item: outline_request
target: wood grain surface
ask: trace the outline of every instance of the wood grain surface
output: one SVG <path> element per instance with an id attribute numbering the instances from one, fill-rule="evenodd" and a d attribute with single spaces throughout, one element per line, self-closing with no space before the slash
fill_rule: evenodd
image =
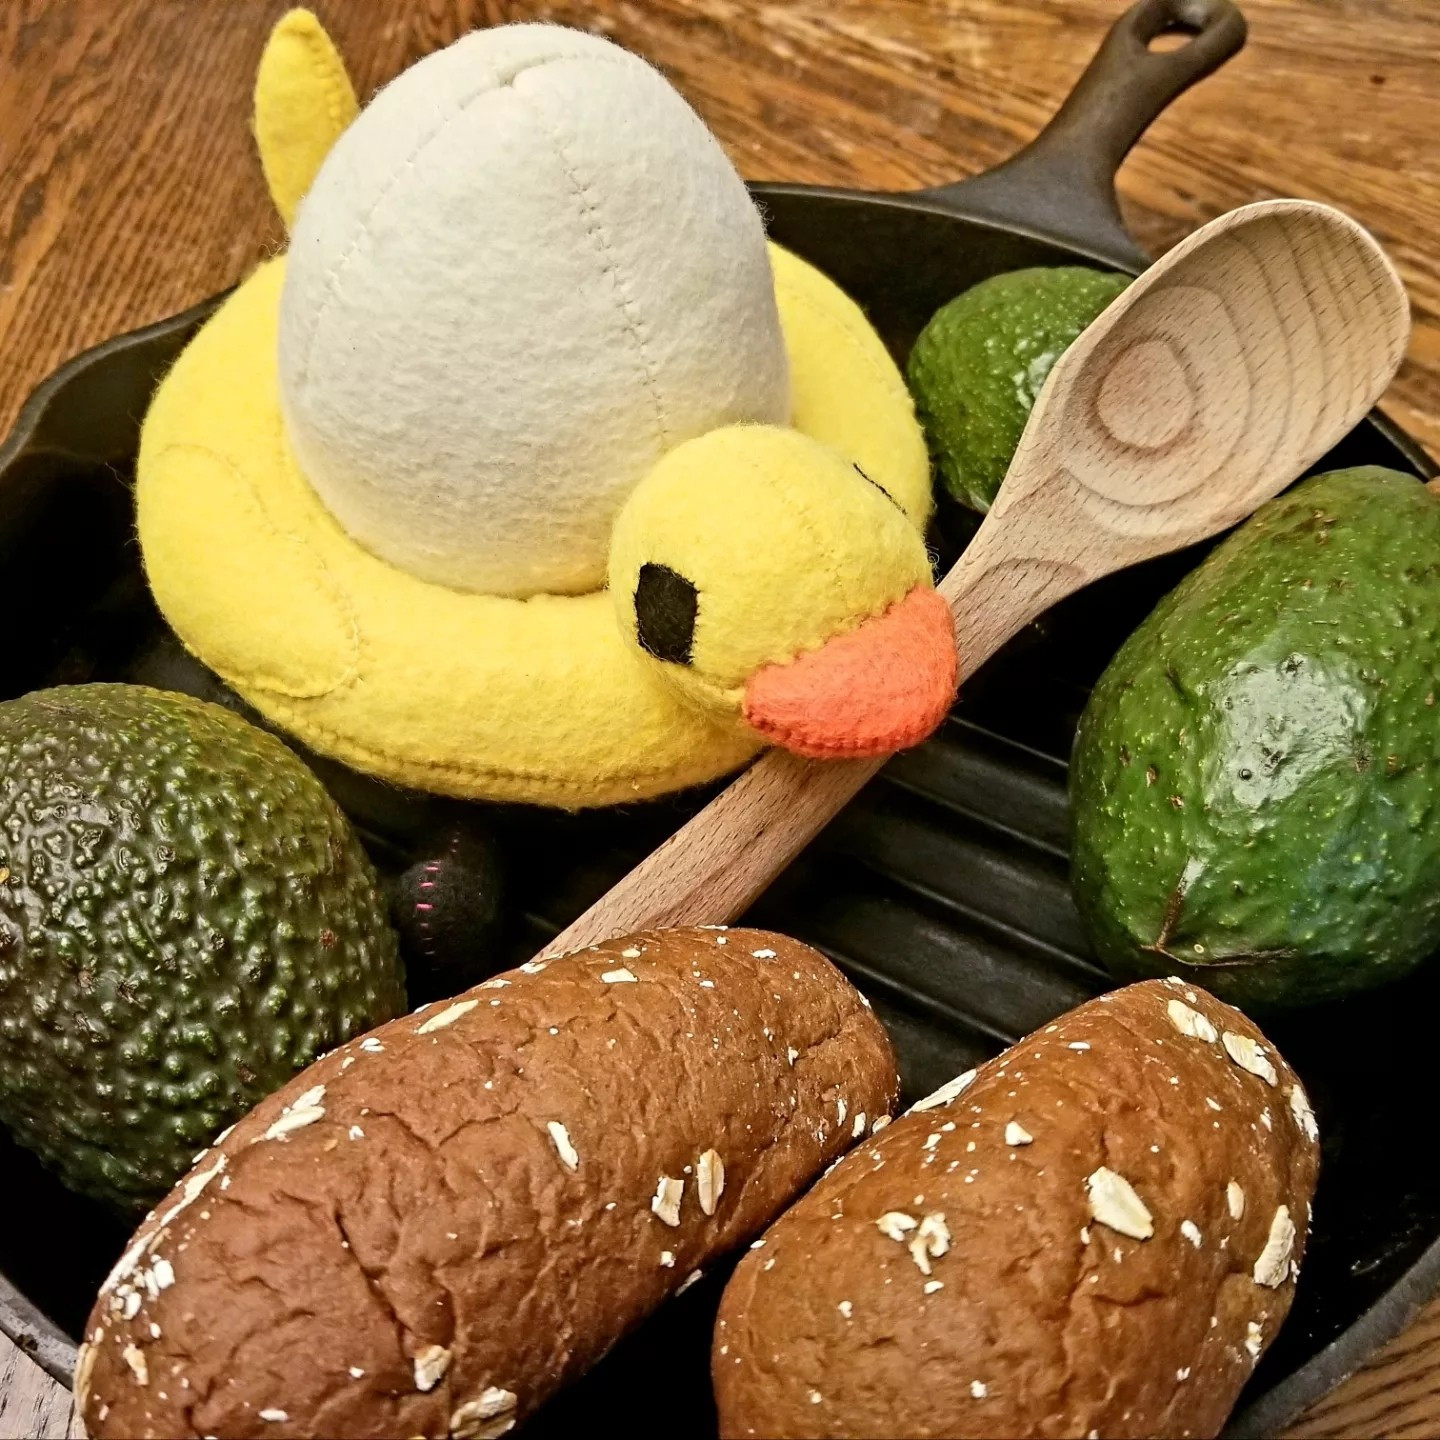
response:
<path id="1" fill-rule="evenodd" d="M 247 133 L 251 78 L 264 36 L 286 0 L 0 0 L 0 434 L 36 383 L 66 357 L 109 335 L 163 317 L 232 282 L 281 240 Z M 1121 0 L 659 0 L 553 4 L 516 0 L 312 0 L 345 54 L 363 96 L 415 59 L 477 24 L 536 17 L 589 26 L 647 54 L 668 72 L 717 131 L 746 177 L 902 188 L 938 183 L 990 166 L 1032 135 L 1079 73 Z M 1294 194 L 1335 203 L 1369 225 L 1399 264 L 1417 321 L 1409 358 L 1384 408 L 1440 455 L 1440 4 L 1433 0 L 1240 0 L 1252 26 L 1245 53 L 1170 109 L 1123 169 L 1122 206 L 1139 240 L 1158 254 L 1205 220 L 1249 200 Z M 1293 1432 L 1308 1437 L 1440 1434 L 1440 1305 Z M 0 1436 L 64 1435 L 69 1405 L 29 1360 L 0 1339 Z"/>
<path id="2" fill-rule="evenodd" d="M 281 239 L 247 134 L 250 85 L 263 36 L 286 0 L 3 0 L 0 28 L 0 432 L 36 381 L 86 344 L 173 312 L 232 282 Z M 315 0 L 365 95 L 409 63 L 475 24 L 539 17 L 589 26 L 641 51 L 665 68 L 717 131 L 748 176 L 901 188 L 941 182 L 992 165 L 1033 133 L 1076 78 L 1120 0 L 657 0 L 559 4 L 512 0 Z M 1132 156 L 1121 178 L 1125 210 L 1140 241 L 1157 253 L 1215 214 L 1249 200 L 1291 194 L 1337 203 L 1370 225 L 1398 262 L 1414 300 L 1417 324 L 1410 358 L 1386 408 L 1440 453 L 1440 104 L 1440 7 L 1431 0 L 1244 0 L 1252 35 L 1243 55 L 1174 106 Z"/>
<path id="3" fill-rule="evenodd" d="M 38 1440 L 65 1440 L 75 1422 L 71 1392 L 57 1384 L 33 1360 L 0 1335 L 0 1437 L 10 1440 L 34 1437 Z"/>

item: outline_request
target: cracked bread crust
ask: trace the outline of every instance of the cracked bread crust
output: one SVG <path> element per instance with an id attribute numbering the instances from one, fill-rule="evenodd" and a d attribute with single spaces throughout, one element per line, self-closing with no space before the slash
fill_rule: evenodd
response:
<path id="1" fill-rule="evenodd" d="M 143 1226 L 103 1289 L 89 1321 L 77 1373 L 77 1393 L 90 1436 L 489 1436 L 501 1434 L 581 1372 L 711 1259 L 751 1237 L 855 1140 L 857 1116 L 889 1115 L 899 1087 L 889 1041 L 857 991 L 814 949 L 762 931 L 693 929 L 644 934 L 528 965 L 385 1026 L 333 1052 L 256 1108 L 208 1153 Z"/>
<path id="2" fill-rule="evenodd" d="M 1024 1437 L 1214 1436 L 1290 1307 L 1319 1164 L 1314 1117 L 1295 1074 L 1246 1018 L 1193 986 L 1153 980 L 1083 1005 L 930 1098 L 853 1152 L 772 1227 L 737 1269 L 722 1299 L 711 1360 L 723 1437 L 891 1436 Z"/>

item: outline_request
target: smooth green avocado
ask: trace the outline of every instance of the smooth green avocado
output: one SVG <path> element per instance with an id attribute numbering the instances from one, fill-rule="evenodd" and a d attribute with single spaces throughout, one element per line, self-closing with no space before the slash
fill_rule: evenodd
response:
<path id="1" fill-rule="evenodd" d="M 1030 268 L 1001 274 L 981 282 L 944 305 L 925 326 L 912 349 L 906 373 L 937 469 L 948 492 L 965 506 L 986 513 L 1003 481 L 1041 387 L 1058 357 L 1130 282 L 1127 276 L 1075 266 Z"/>
<path id="2" fill-rule="evenodd" d="M 1404 974 L 1440 946 L 1440 501 L 1411 476 L 1368 466 L 1314 477 L 1264 506 L 1166 598 L 1121 648 L 1092 693 L 1078 729 L 1071 770 L 1074 896 L 1098 954 L 1120 977 L 1180 973 L 1236 1004 L 1264 1009 L 1332 999 Z"/>
<path id="3" fill-rule="evenodd" d="M 404 1010 L 404 977 L 374 872 L 342 814 L 313 774 L 284 745 L 227 710 L 189 697 L 125 685 L 94 684 L 44 690 L 0 705 L 0 1121 L 72 1188 L 126 1211 L 141 1210 L 165 1193 L 214 1135 L 322 1053 Z"/>

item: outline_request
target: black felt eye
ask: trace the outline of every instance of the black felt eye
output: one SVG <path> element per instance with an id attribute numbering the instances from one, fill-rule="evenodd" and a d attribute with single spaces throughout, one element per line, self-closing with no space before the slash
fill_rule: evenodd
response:
<path id="1" fill-rule="evenodd" d="M 640 570 L 634 597 L 638 643 L 650 654 L 661 660 L 684 664 L 690 663 L 698 603 L 698 593 L 694 584 L 672 569 L 661 564 L 645 563 Z"/>

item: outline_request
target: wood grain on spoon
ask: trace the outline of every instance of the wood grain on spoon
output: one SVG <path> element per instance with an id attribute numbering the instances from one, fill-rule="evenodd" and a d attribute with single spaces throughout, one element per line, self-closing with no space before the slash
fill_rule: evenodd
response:
<path id="1" fill-rule="evenodd" d="M 1238 522 L 1304 472 L 1363 417 L 1394 377 L 1409 338 L 1409 308 L 1398 275 L 1370 235 L 1339 211 L 1307 202 L 1281 200 L 1249 205 L 1219 218 L 1181 243 L 1125 291 L 1058 361 L 1040 395 L 996 503 L 970 546 L 938 587 L 954 614 L 962 674 L 970 674 L 1041 611 L 1105 574 L 1206 538 Z M 761 758 L 546 947 L 553 954 L 648 926 L 726 923 L 740 914 L 877 770 L 884 760 L 810 762 L 773 750 Z"/>

